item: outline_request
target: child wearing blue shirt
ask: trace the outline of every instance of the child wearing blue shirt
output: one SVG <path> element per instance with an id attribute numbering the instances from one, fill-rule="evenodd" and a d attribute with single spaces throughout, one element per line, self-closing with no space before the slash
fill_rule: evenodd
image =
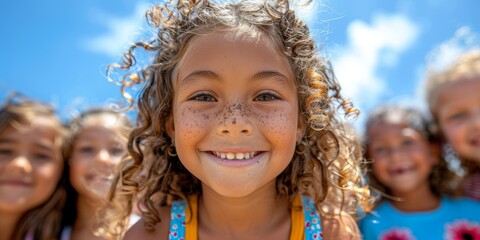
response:
<path id="1" fill-rule="evenodd" d="M 371 186 L 382 193 L 374 210 L 360 221 L 359 225 L 365 240 L 374 239 L 398 239 L 405 240 L 414 239 L 418 240 L 427 239 L 480 239 L 480 202 L 464 198 L 455 198 L 455 185 L 457 177 L 448 167 L 446 161 L 442 158 L 438 142 L 433 135 L 428 121 L 415 109 L 398 106 L 390 106 L 386 105 L 374 110 L 367 122 L 366 131 L 366 150 L 367 158 L 372 161 L 368 175 Z"/>

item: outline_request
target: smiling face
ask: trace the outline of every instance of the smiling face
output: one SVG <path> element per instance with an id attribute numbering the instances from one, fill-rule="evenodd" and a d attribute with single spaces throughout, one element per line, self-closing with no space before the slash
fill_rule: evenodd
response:
<path id="1" fill-rule="evenodd" d="M 63 167 L 63 161 L 61 157 L 60 147 L 58 143 L 58 133 L 48 119 L 40 117 L 35 119 L 36 123 L 29 126 L 10 126 L 0 133 L 0 211 L 5 212 L 13 212 L 21 214 L 28 210 L 33 208 L 46 201 L 53 192 L 61 175 Z"/>
<path id="2" fill-rule="evenodd" d="M 70 180 L 72 185 L 79 194 L 79 197 L 84 197 L 91 200 L 104 200 L 109 192 L 110 187 L 112 183 L 114 170 L 115 166 L 119 163 L 126 152 L 125 141 L 121 140 L 115 133 L 109 123 L 115 121 L 115 117 L 108 115 L 100 115 L 86 120 L 84 127 L 79 132 L 74 141 L 73 145 L 72 154 L 70 158 Z"/>
<path id="3" fill-rule="evenodd" d="M 294 153 L 296 140 L 301 138 L 305 128 L 303 121 L 299 121 L 299 114 L 297 94 L 292 72 L 287 60 L 277 49 L 273 41 L 264 36 L 235 38 L 230 32 L 215 32 L 196 37 L 191 41 L 179 64 L 174 82 L 175 95 L 173 102 L 173 117 L 169 122 L 167 127 L 175 140 L 177 153 L 184 166 L 195 176 L 201 180 L 203 188 L 209 188 L 222 196 L 231 197 L 246 196 L 266 186 L 274 188 L 275 179 L 289 164 Z"/>
<path id="4" fill-rule="evenodd" d="M 435 104 L 436 108 L 436 115 L 442 132 L 447 141 L 451 144 L 455 151 L 464 159 L 476 162 L 479 167 L 480 165 L 480 80 L 480 76 L 475 77 L 477 78 L 456 81 L 440 86 L 436 93 L 436 100 Z"/>
<path id="5" fill-rule="evenodd" d="M 405 124 L 385 121 L 381 120 L 377 120 L 371 124 L 367 132 L 369 141 L 367 146 L 367 150 L 371 159 L 373 160 L 372 167 L 373 173 L 380 183 L 389 189 L 394 196 L 401 197 L 407 194 L 415 193 L 417 191 L 429 191 L 429 176 L 434 165 L 438 162 L 438 158 L 433 154 L 432 147 L 426 139 L 419 133 Z"/>

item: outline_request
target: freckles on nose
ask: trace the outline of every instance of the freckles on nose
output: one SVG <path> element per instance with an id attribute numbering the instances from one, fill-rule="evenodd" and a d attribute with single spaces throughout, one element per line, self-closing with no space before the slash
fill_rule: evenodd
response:
<path id="1" fill-rule="evenodd" d="M 226 121 L 227 119 L 231 119 L 231 124 L 237 124 L 238 121 L 237 116 L 244 117 L 249 117 L 251 112 L 248 107 L 247 108 L 244 104 L 238 103 L 234 103 L 232 104 L 228 104 L 222 109 L 221 113 L 223 117 L 223 121 Z"/>

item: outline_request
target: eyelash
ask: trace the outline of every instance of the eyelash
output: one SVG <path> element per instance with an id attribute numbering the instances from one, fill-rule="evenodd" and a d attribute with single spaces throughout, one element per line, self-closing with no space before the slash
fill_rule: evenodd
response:
<path id="1" fill-rule="evenodd" d="M 273 101 L 278 100 L 281 98 L 278 95 L 271 92 L 264 92 L 259 94 L 255 97 L 255 101 L 256 100 L 263 96 L 264 97 L 266 96 L 271 99 L 267 100 L 258 100 L 261 101 Z"/>
<path id="2" fill-rule="evenodd" d="M 200 92 L 191 97 L 189 100 L 203 102 L 215 102 L 216 100 L 212 94 L 204 92 Z M 206 100 L 206 98 L 214 99 L 212 100 L 214 101 L 210 100 Z"/>
<path id="3" fill-rule="evenodd" d="M 201 92 L 192 96 L 189 100 L 195 101 L 206 102 L 215 102 L 217 101 L 213 95 L 209 93 Z M 279 100 L 280 98 L 278 95 L 271 92 L 265 92 L 258 94 L 255 98 L 255 100 L 262 101 L 272 101 Z M 267 97 L 270 99 L 264 100 L 259 100 L 260 97 Z"/>

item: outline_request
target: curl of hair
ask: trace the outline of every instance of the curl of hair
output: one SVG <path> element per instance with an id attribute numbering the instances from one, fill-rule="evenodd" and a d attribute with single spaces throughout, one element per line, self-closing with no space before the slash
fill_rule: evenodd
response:
<path id="1" fill-rule="evenodd" d="M 34 239 L 46 240 L 51 239 L 59 239 L 61 231 L 63 227 L 62 222 L 63 212 L 67 197 L 65 183 L 66 185 L 67 178 L 64 166 L 63 171 L 51 196 L 44 202 L 23 214 L 19 220 L 13 232 L 12 239 L 24 239 L 27 235 L 31 234 Z M 0 133 L 9 127 L 16 127 L 29 126 L 38 120 L 39 117 L 46 118 L 52 123 L 56 133 L 55 145 L 58 150 L 57 154 L 65 166 L 64 157 L 61 150 L 66 135 L 66 131 L 61 122 L 56 115 L 54 110 L 50 105 L 29 99 L 18 93 L 13 93 L 0 110 Z"/>
<path id="2" fill-rule="evenodd" d="M 136 83 L 144 85 L 136 104 L 141 120 L 138 127 L 134 129 L 130 135 L 128 147 L 131 159 L 122 163 L 122 168 L 117 180 L 117 192 L 111 196 L 112 201 L 118 200 L 122 205 L 117 216 L 121 219 L 128 217 L 134 196 L 140 191 L 145 193 L 141 200 L 146 209 L 143 213 L 147 229 L 153 230 L 156 223 L 162 220 L 158 218 L 158 208 L 169 204 L 172 199 L 185 199 L 192 194 L 201 194 L 200 181 L 185 169 L 176 155 L 172 154 L 171 140 L 167 133 L 165 124 L 172 113 L 173 79 L 177 66 L 191 40 L 198 35 L 216 31 L 234 31 L 237 36 L 246 35 L 250 37 L 263 36 L 269 37 L 278 47 L 279 51 L 285 55 L 292 69 L 298 91 L 300 113 L 308 124 L 308 128 L 302 142 L 297 145 L 295 153 L 290 164 L 277 178 L 277 194 L 287 196 L 293 201 L 294 194 L 307 194 L 314 198 L 319 209 L 322 202 L 329 196 L 328 200 L 341 208 L 346 195 L 358 191 L 355 187 L 360 183 L 361 175 L 360 169 L 361 155 L 353 153 L 359 149 L 356 141 L 348 136 L 336 114 L 341 109 L 346 116 L 356 116 L 358 112 L 351 103 L 341 96 L 340 89 L 329 62 L 317 54 L 316 46 L 305 23 L 298 18 L 290 7 L 290 1 L 241 1 L 237 3 L 215 4 L 209 1 L 180 1 L 153 6 L 146 14 L 147 19 L 151 25 L 157 28 L 158 34 L 153 41 L 134 44 L 124 56 L 123 65 L 112 65 L 111 72 L 114 68 L 129 69 L 135 64 L 134 49 L 140 47 L 147 51 L 157 52 L 153 62 L 135 75 Z M 155 155 L 155 161 L 148 174 L 148 182 L 140 183 L 133 179 L 143 162 L 144 155 L 141 149 L 142 144 L 151 147 Z M 130 82 L 131 73 L 116 82 L 121 83 L 124 96 L 131 96 L 124 91 Z"/>

